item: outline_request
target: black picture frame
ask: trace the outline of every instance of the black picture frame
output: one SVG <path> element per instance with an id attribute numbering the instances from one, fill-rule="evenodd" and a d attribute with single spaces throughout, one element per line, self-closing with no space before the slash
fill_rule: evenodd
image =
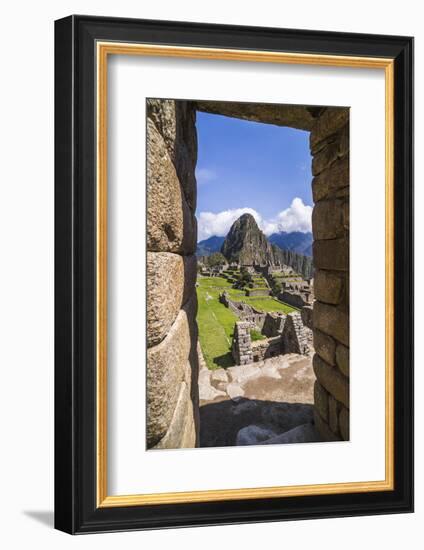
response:
<path id="1" fill-rule="evenodd" d="M 55 22 L 55 448 L 55 528 L 72 534 L 143 529 L 258 522 L 408 512 L 413 511 L 413 89 L 413 39 L 408 37 L 188 23 L 72 15 Z M 395 60 L 394 141 L 395 147 L 394 177 L 395 289 L 394 306 L 396 318 L 394 352 L 395 489 L 391 491 L 175 504 L 98 508 L 96 504 L 96 281 L 96 164 L 95 43 L 99 40 L 259 50 L 369 57 L 385 57 Z"/>

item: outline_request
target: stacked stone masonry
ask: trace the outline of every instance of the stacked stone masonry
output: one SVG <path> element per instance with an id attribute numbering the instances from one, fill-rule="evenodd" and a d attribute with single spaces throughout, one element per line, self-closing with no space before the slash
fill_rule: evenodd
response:
<path id="1" fill-rule="evenodd" d="M 316 121 L 311 130 L 310 139 L 313 178 L 312 187 L 315 204 L 312 217 L 313 235 L 314 239 L 313 250 L 315 268 L 314 287 L 315 299 L 312 316 L 315 354 L 313 364 L 317 380 L 315 384 L 315 423 L 324 438 L 330 440 L 349 440 L 349 109 L 327 108 Z"/>
<path id="2" fill-rule="evenodd" d="M 240 320 L 245 321 L 251 323 L 252 326 L 256 326 L 261 331 L 267 316 L 265 312 L 258 310 L 252 306 L 242 301 L 235 301 L 230 299 L 228 293 L 225 291 L 219 295 L 219 301 L 231 310 Z"/>
<path id="3" fill-rule="evenodd" d="M 295 312 L 287 315 L 287 316 L 281 338 L 282 338 L 282 348 L 284 353 L 296 353 L 305 355 L 309 353 L 312 348 L 312 331 L 303 324 L 302 317 L 299 312 Z"/>
<path id="4" fill-rule="evenodd" d="M 296 354 L 308 355 L 312 348 L 312 331 L 304 325 L 300 313 L 297 312 L 286 315 L 267 314 L 267 319 L 269 318 L 271 336 L 261 340 L 251 341 L 250 331 L 258 328 L 254 324 L 248 321 L 240 321 L 235 324 L 232 346 L 232 353 L 234 361 L 238 365 L 244 365 L 260 361 L 267 358 L 283 354 L 295 353 Z"/>
<path id="5" fill-rule="evenodd" d="M 253 358 L 252 345 L 250 333 L 252 326 L 250 322 L 240 321 L 235 324 L 232 346 L 232 351 L 233 357 L 237 365 L 245 365 L 253 362 Z"/>
<path id="6" fill-rule="evenodd" d="M 197 239 L 195 213 L 196 201 L 196 181 L 194 175 L 197 151 L 194 108 L 189 103 L 148 99 L 147 104 L 147 344 L 147 448 L 171 448 L 194 447 L 198 445 L 198 386 L 197 333 L 196 315 L 197 307 L 195 288 L 197 265 L 195 253 Z"/>

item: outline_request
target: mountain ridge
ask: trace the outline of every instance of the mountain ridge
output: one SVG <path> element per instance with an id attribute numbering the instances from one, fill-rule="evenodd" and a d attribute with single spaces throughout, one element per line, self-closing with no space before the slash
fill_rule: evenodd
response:
<path id="1" fill-rule="evenodd" d="M 225 237 L 216 236 L 212 236 L 207 239 L 202 240 L 197 243 L 196 256 L 207 256 L 213 254 L 211 253 L 219 252 L 224 241 Z"/>
<path id="2" fill-rule="evenodd" d="M 282 249 L 277 245 L 270 242 L 258 226 L 254 217 L 250 214 L 246 213 L 239 217 L 232 225 L 221 247 L 221 252 L 229 262 L 235 262 L 245 265 L 252 265 L 257 264 L 262 265 L 269 264 L 273 265 L 282 264 L 289 266 L 306 278 L 310 278 L 313 273 L 312 257 L 300 254 L 292 250 Z"/>
<path id="3" fill-rule="evenodd" d="M 299 231 L 290 232 L 280 231 L 280 232 L 271 234 L 268 238 L 269 242 L 278 246 L 284 250 L 290 250 L 308 256 L 312 256 L 312 249 L 313 237 L 311 232 L 304 233 Z"/>

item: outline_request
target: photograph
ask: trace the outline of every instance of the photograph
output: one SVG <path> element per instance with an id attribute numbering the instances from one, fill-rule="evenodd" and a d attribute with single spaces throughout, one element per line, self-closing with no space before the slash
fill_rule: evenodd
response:
<path id="1" fill-rule="evenodd" d="M 341 107 L 148 98 L 146 102 L 147 298 L 147 383 L 146 449 L 164 449 L 317 443 L 349 440 L 349 106 Z"/>

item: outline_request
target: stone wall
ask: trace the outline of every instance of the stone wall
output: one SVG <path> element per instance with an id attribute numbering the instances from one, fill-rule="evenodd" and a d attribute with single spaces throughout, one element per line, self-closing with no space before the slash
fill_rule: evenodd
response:
<path id="1" fill-rule="evenodd" d="M 268 338 L 264 340 L 259 340 L 252 342 L 252 347 L 253 361 L 258 362 L 270 357 L 274 357 L 282 354 L 282 345 L 281 334 L 280 336 Z"/>
<path id="2" fill-rule="evenodd" d="M 281 338 L 282 342 L 282 353 L 287 354 L 287 353 L 308 354 L 312 351 L 312 331 L 303 324 L 301 313 L 295 312 L 287 315 Z"/>
<path id="3" fill-rule="evenodd" d="M 286 315 L 281 313 L 267 312 L 264 323 L 262 329 L 262 334 L 268 337 L 274 337 L 283 332 L 285 322 L 286 318 Z"/>
<path id="4" fill-rule="evenodd" d="M 312 329 L 313 329 L 313 307 L 309 305 L 308 306 L 304 306 L 301 310 L 301 318 L 303 323 L 307 328 Z"/>
<path id="5" fill-rule="evenodd" d="M 251 341 L 250 330 L 256 326 L 248 321 L 240 321 L 235 324 L 232 345 L 232 353 L 234 360 L 237 365 L 245 365 L 254 362 L 261 361 L 266 358 L 284 354 L 288 354 L 292 353 L 305 355 L 309 355 L 312 350 L 312 331 L 308 328 L 304 326 L 300 313 L 291 313 L 286 316 L 279 316 L 275 314 L 267 314 L 267 318 L 272 316 L 276 334 L 263 340 Z"/>
<path id="6" fill-rule="evenodd" d="M 197 238 L 195 213 L 196 203 L 196 182 L 194 173 L 197 154 L 195 122 L 195 110 L 190 103 L 164 100 L 147 100 L 147 355 L 147 448 L 170 448 L 193 447 L 198 446 L 198 375 L 196 311 L 197 307 L 195 288 L 197 264 L 195 254 Z"/>
<path id="7" fill-rule="evenodd" d="M 315 302 L 313 308 L 313 326 L 315 355 L 313 361 L 314 369 L 317 379 L 315 386 L 315 424 L 325 439 L 349 439 L 349 109 L 327 108 L 315 122 L 310 135 L 310 147 L 313 158 L 312 165 L 313 178 L 312 187 L 315 205 L 313 211 L 312 220 L 314 241 L 313 252 L 315 271 L 314 282 Z"/>
<path id="8" fill-rule="evenodd" d="M 253 362 L 252 343 L 251 341 L 250 330 L 253 326 L 248 322 L 240 321 L 235 324 L 232 345 L 232 353 L 234 360 L 237 365 L 245 365 Z"/>
<path id="9" fill-rule="evenodd" d="M 251 323 L 252 326 L 256 326 L 260 330 L 262 330 L 267 314 L 249 305 L 244 302 L 235 301 L 230 299 L 228 293 L 225 291 L 219 295 L 219 301 L 234 312 L 240 320 L 245 321 Z"/>
<path id="10" fill-rule="evenodd" d="M 270 294 L 270 290 L 267 288 L 256 288 L 254 289 L 247 289 L 246 291 L 246 295 L 249 296 L 253 297 L 256 296 L 269 296 Z"/>
<path id="11" fill-rule="evenodd" d="M 285 303 L 286 303 L 296 308 L 300 309 L 305 306 L 310 304 L 309 298 L 310 297 L 295 291 L 290 292 L 290 291 L 285 290 L 279 294 L 278 299 Z"/>

